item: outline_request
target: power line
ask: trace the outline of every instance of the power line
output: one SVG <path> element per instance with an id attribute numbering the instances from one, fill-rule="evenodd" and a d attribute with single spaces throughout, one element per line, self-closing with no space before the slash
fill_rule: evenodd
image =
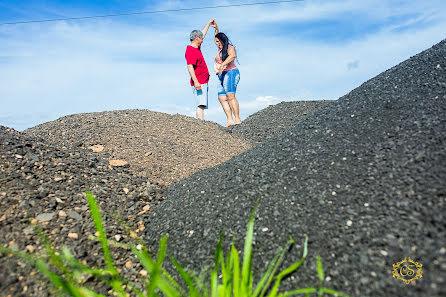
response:
<path id="1" fill-rule="evenodd" d="M 124 16 L 128 16 L 148 14 L 175 12 L 187 11 L 200 10 L 212 9 L 223 8 L 235 7 L 250 6 L 261 5 L 274 4 L 296 2 L 301 2 L 305 0 L 284 0 L 280 1 L 274 1 L 260 2 L 239 4 L 225 5 L 214 6 L 200 7 L 191 8 L 175 9 L 162 10 L 152 11 L 146 11 L 129 13 L 125 13 L 102 15 L 90 16 L 74 17 L 51 19 L 36 20 L 24 21 L 12 22 L 0 23 L 0 26 L 5 25 L 27 24 L 32 23 L 55 22 L 59 21 L 78 20 L 98 18 L 103 18 Z"/>

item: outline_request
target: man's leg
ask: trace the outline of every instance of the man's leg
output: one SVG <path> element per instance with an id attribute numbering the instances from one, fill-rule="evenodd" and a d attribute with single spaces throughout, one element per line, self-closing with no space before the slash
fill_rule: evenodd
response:
<path id="1" fill-rule="evenodd" d="M 227 127 L 235 124 L 235 123 L 232 116 L 231 109 L 228 102 L 228 98 L 227 97 L 223 95 L 224 96 L 219 96 L 219 100 L 222 106 L 227 117 L 227 122 L 224 127 Z"/>
<path id="2" fill-rule="evenodd" d="M 204 106 L 197 106 L 196 111 L 196 118 L 202 120 L 204 120 Z"/>
<path id="3" fill-rule="evenodd" d="M 235 120 L 235 124 L 240 124 L 241 122 L 239 114 L 239 104 L 235 96 L 235 94 L 227 94 L 228 102 L 233 114 L 234 114 Z"/>

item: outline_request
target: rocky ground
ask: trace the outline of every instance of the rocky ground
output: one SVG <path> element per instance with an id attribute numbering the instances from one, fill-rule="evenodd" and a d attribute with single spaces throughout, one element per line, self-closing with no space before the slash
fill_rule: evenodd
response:
<path id="1" fill-rule="evenodd" d="M 327 104 L 335 101 L 323 100 L 319 100 L 315 101 L 306 101 L 284 102 L 274 105 L 272 105 L 251 115 L 243 121 L 243 125 L 237 125 L 231 126 L 225 129 L 231 135 L 240 137 L 248 141 L 254 145 L 260 144 L 296 125 L 299 122 L 303 120 Z"/>
<path id="2" fill-rule="evenodd" d="M 61 150 L 11 129 L 0 126 L 0 244 L 6 245 L 13 249 L 37 253 L 42 247 L 42 243 L 38 240 L 31 223 L 39 223 L 55 247 L 69 246 L 75 256 L 94 266 L 101 265 L 100 246 L 95 242 L 87 238 L 96 234 L 87 205 L 85 191 L 89 190 L 96 196 L 103 213 L 108 236 L 121 242 L 128 242 L 127 233 L 116 222 L 113 216 L 115 211 L 139 234 L 148 224 L 146 213 L 163 198 L 165 187 L 144 177 L 134 175 L 125 167 L 110 167 L 107 161 L 98 158 L 81 149 Z M 36 283 L 34 279 L 29 277 L 30 269 L 14 257 L 0 256 L 0 296 L 51 296 L 44 283 Z M 128 251 L 121 249 L 112 249 L 119 267 L 127 272 L 134 280 L 142 269 Z"/>
<path id="3" fill-rule="evenodd" d="M 283 133 L 220 165 L 197 173 L 169 187 L 166 198 L 154 211 L 145 238 L 153 245 L 160 234 L 169 234 L 169 248 L 179 260 L 189 268 L 199 271 L 201 265 L 211 263 L 215 246 L 221 229 L 226 231 L 226 248 L 234 235 L 238 248 L 243 247 L 243 236 L 250 213 L 258 197 L 262 198 L 256 217 L 254 265 L 258 272 L 264 270 L 277 247 L 283 246 L 291 234 L 297 242 L 297 248 L 287 256 L 287 265 L 299 258 L 304 235 L 309 235 L 309 257 L 301 272 L 290 278 L 284 284 L 285 289 L 318 284 L 314 256 L 321 255 L 326 271 L 325 285 L 355 296 L 446 296 L 446 54 L 446 40 L 435 46 L 384 72 L 334 102 L 328 104 Z M 412 286 L 392 277 L 393 265 L 406 257 L 410 257 L 423 265 L 423 277 Z"/>
<path id="4" fill-rule="evenodd" d="M 49 143 L 62 149 L 79 148 L 89 150 L 103 149 L 95 154 L 99 157 L 109 160 L 122 160 L 128 162 L 132 172 L 165 185 L 178 181 L 197 171 L 215 166 L 250 148 L 250 143 L 238 137 L 229 135 L 216 123 L 205 121 L 201 121 L 181 115 L 173 115 L 145 110 L 123 110 L 115 111 L 70 115 L 51 122 L 45 123 L 24 131 L 27 135 L 42 138 Z"/>

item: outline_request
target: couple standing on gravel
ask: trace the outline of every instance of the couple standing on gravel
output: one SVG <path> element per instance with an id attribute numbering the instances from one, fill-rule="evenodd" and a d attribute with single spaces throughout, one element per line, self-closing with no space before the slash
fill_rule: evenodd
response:
<path id="1" fill-rule="evenodd" d="M 239 104 L 235 96 L 236 90 L 240 77 L 239 71 L 234 62 L 236 58 L 236 52 L 234 47 L 230 42 L 227 36 L 219 30 L 215 19 L 211 19 L 202 30 L 193 30 L 190 35 L 191 44 L 187 46 L 185 56 L 187 64 L 187 68 L 191 77 L 190 81 L 197 103 L 196 118 L 203 120 L 204 116 L 204 110 L 208 105 L 208 92 L 209 72 L 201 50 L 201 45 L 210 26 L 215 28 L 215 36 L 214 41 L 218 49 L 218 52 L 214 60 L 214 71 L 219 78 L 218 89 L 218 98 L 227 117 L 227 122 L 224 127 L 242 123 L 239 116 Z"/>

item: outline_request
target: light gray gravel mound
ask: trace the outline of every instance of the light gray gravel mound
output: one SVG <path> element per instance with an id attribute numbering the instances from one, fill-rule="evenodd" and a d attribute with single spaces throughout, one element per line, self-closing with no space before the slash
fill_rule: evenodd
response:
<path id="1" fill-rule="evenodd" d="M 246 223 L 257 198 L 262 197 L 256 217 L 254 256 L 253 263 L 257 271 L 264 270 L 277 247 L 283 246 L 290 235 L 298 242 L 297 247 L 287 257 L 286 264 L 299 259 L 304 233 L 309 236 L 309 257 L 302 270 L 283 284 L 286 289 L 316 285 L 315 255 L 321 255 L 326 271 L 326 286 L 357 296 L 446 296 L 446 200 L 446 40 L 375 77 L 336 101 L 327 105 L 285 132 L 219 166 L 199 172 L 169 188 L 166 199 L 156 209 L 146 232 L 146 239 L 153 245 L 162 234 L 169 234 L 169 248 L 182 264 L 198 271 L 203 263 L 211 264 L 220 229 L 226 231 L 226 247 L 235 234 L 237 247 L 242 248 Z M 423 265 L 423 277 L 412 286 L 392 277 L 392 265 L 409 256 Z"/>
<path id="2" fill-rule="evenodd" d="M 90 146 L 99 145 L 104 149 L 94 155 L 107 160 L 118 159 L 128 162 L 132 172 L 149 178 L 161 184 L 168 185 L 187 177 L 193 173 L 219 164 L 249 149 L 252 145 L 238 137 L 234 137 L 223 131 L 220 125 L 207 121 L 202 121 L 186 116 L 169 114 L 147 110 L 117 110 L 111 111 L 78 114 L 66 116 L 51 122 L 42 124 L 24 131 L 27 135 L 44 139 L 49 143 L 61 149 L 72 148 L 82 148 L 88 151 Z"/>

